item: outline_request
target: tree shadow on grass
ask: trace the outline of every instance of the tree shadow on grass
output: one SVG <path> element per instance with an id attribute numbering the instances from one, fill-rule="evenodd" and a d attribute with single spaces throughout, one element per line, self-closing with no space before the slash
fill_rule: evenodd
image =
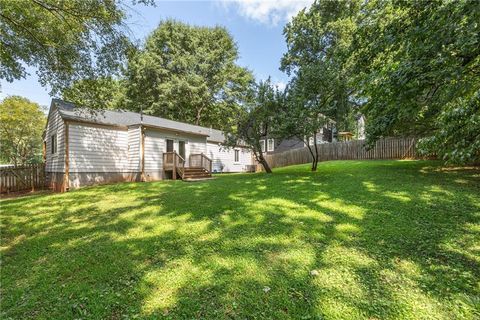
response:
<path id="1" fill-rule="evenodd" d="M 391 162 L 351 163 L 346 166 L 331 167 L 313 174 L 298 170 L 282 171 L 270 176 L 265 174 L 225 176 L 212 181 L 193 184 L 170 182 L 127 184 L 84 189 L 63 195 L 6 201 L 2 203 L 2 221 L 5 227 L 2 276 L 3 312 L 6 317 L 39 318 L 120 318 L 125 317 L 164 318 L 394 318 L 428 314 L 444 318 L 462 314 L 454 305 L 463 302 L 464 314 L 470 316 L 479 293 L 475 283 L 479 276 L 478 252 L 472 250 L 472 242 L 479 239 L 478 230 L 468 226 L 478 225 L 477 180 L 470 173 L 440 174 L 413 162 L 392 167 Z M 317 270 L 319 275 L 310 275 L 311 270 Z"/>

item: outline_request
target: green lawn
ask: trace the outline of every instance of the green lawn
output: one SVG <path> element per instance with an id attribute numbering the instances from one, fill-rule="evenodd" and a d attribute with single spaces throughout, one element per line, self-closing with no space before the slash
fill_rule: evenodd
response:
<path id="1" fill-rule="evenodd" d="M 311 173 L 305 165 L 279 169 L 273 174 L 244 174 L 222 175 L 211 181 L 191 183 L 169 181 L 150 183 L 130 183 L 86 188 L 68 193 L 41 195 L 2 200 L 1 205 L 2 239 L 1 318 L 80 319 L 134 319 L 138 318 L 211 319 L 479 319 L 480 312 L 480 170 L 441 170 L 437 162 L 415 161 L 337 161 L 321 163 L 317 173 Z"/>

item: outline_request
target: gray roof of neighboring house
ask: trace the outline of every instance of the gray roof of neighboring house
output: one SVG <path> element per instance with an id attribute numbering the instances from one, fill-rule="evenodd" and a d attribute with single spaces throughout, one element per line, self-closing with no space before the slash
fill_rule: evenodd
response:
<path id="1" fill-rule="evenodd" d="M 57 107 L 62 118 L 66 119 L 90 122 L 95 123 L 111 125 L 129 126 L 142 124 L 147 126 L 200 135 L 207 136 L 207 140 L 217 142 L 224 142 L 225 138 L 223 132 L 218 130 L 199 126 L 147 115 L 143 115 L 143 122 L 141 122 L 141 117 L 139 113 L 120 110 L 95 110 L 83 107 L 75 106 L 77 105 L 58 99 L 53 99 L 52 103 Z"/>

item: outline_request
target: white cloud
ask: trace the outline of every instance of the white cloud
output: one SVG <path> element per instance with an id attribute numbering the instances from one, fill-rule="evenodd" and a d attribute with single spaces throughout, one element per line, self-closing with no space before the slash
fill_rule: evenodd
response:
<path id="1" fill-rule="evenodd" d="M 254 21 L 273 26 L 290 21 L 290 19 L 294 16 L 302 9 L 312 4 L 314 0 L 232 0 L 230 1 L 224 1 L 223 4 L 227 7 L 233 7 L 237 10 L 239 14 Z"/>

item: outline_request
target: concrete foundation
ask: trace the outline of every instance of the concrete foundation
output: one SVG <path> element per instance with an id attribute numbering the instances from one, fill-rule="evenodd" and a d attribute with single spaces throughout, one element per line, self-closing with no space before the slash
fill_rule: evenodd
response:
<path id="1" fill-rule="evenodd" d="M 137 182 L 141 181 L 141 172 L 84 172 L 80 173 L 76 172 L 71 172 L 69 175 L 69 189 L 76 189 L 81 187 L 101 184 L 105 184 L 123 182 Z M 64 179 L 66 174 L 58 172 L 47 172 L 47 177 L 48 187 L 54 191 L 59 192 L 63 192 L 67 191 Z M 163 170 L 159 170 L 157 171 L 149 171 L 145 172 L 145 181 L 156 181 L 165 179 Z"/>

